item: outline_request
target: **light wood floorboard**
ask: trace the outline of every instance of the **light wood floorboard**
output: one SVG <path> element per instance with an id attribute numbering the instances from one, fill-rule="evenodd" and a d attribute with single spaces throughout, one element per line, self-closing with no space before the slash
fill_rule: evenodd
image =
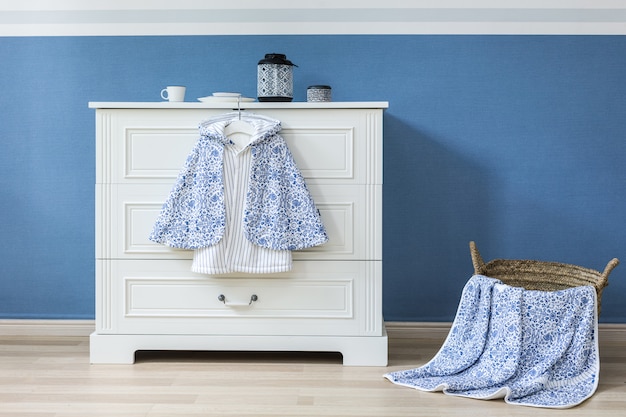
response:
<path id="1" fill-rule="evenodd" d="M 89 365 L 88 337 L 79 336 L 18 336 L 0 336 L 0 417 L 162 417 L 227 416 L 247 417 L 276 416 L 311 417 L 330 416 L 389 417 L 450 416 L 531 416 L 535 417 L 560 415 L 575 416 L 626 416 L 626 349 L 623 343 L 606 341 L 601 344 L 601 372 L 599 388 L 594 396 L 578 407 L 564 411 L 507 405 L 502 400 L 484 401 L 447 396 L 440 393 L 426 393 L 392 384 L 381 376 L 386 372 L 416 367 L 428 361 L 440 348 L 443 338 L 390 337 L 389 367 L 344 367 L 338 354 L 214 352 L 139 352 L 135 365 Z"/>

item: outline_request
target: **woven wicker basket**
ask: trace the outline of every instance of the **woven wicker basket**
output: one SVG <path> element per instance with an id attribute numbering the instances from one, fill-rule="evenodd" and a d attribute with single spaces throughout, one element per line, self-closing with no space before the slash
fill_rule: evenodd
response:
<path id="1" fill-rule="evenodd" d="M 520 260 L 494 259 L 485 264 L 474 242 L 470 241 L 470 250 L 475 273 L 498 279 L 508 285 L 521 287 L 530 290 L 556 291 L 578 286 L 590 285 L 596 288 L 598 304 L 598 316 L 601 309 L 601 298 L 603 289 L 608 285 L 608 277 L 611 272 L 620 262 L 617 258 L 611 259 L 602 273 L 598 271 L 574 265 L 560 263 L 531 260 Z"/>

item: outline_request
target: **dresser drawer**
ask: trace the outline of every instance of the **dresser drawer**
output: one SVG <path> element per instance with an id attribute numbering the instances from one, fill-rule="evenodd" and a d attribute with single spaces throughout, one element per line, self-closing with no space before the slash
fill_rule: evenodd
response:
<path id="1" fill-rule="evenodd" d="M 264 114 L 281 121 L 282 129 L 280 133 L 286 140 L 299 168 L 309 183 L 354 185 L 361 184 L 382 184 L 382 134 L 382 112 L 378 110 L 335 109 L 331 112 L 321 109 L 296 109 L 267 111 L 260 108 L 253 113 Z M 225 109 L 163 110 L 110 110 L 100 110 L 99 129 L 102 133 L 98 146 L 97 183 L 172 183 L 185 161 L 186 157 L 198 139 L 198 126 L 200 122 L 212 116 L 225 113 Z M 105 165 L 104 161 L 110 161 L 110 165 Z"/>
<path id="2" fill-rule="evenodd" d="M 97 261 L 100 275 L 99 291 L 109 291 L 111 296 L 103 298 L 111 303 L 99 306 L 98 333 L 151 334 L 243 334 L 273 335 L 324 334 L 362 335 L 376 332 L 375 310 L 367 311 L 376 307 L 365 305 L 364 295 L 380 292 L 381 262 L 321 262 L 295 261 L 293 270 L 287 273 L 262 275 L 256 274 L 235 274 L 220 276 L 201 275 L 190 272 L 190 262 L 183 260 L 163 261 Z"/>
<path id="3" fill-rule="evenodd" d="M 323 186 L 313 185 L 309 188 L 321 215 L 330 240 L 326 244 L 294 252 L 294 259 L 355 260 L 380 260 L 382 251 L 380 246 L 381 220 L 381 186 Z M 158 184 L 138 185 L 115 184 L 97 186 L 99 198 L 109 210 L 109 216 L 96 216 L 102 221 L 97 224 L 100 238 L 97 243 L 96 249 L 98 258 L 135 259 L 192 259 L 193 251 L 174 249 L 152 242 L 148 238 L 161 208 L 171 189 L 171 185 Z"/>

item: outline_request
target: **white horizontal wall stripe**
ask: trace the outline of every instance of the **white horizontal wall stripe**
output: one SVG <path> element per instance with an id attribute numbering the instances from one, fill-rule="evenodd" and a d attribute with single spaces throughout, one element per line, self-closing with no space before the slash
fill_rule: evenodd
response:
<path id="1" fill-rule="evenodd" d="M 101 2 L 77 1 L 28 1 L 0 3 L 0 36 L 187 35 L 242 34 L 522 34 L 626 34 L 626 4 L 620 1 L 578 0 L 508 1 L 506 6 L 499 5 L 502 1 L 473 1 L 470 7 L 463 1 L 390 0 L 384 2 L 363 0 L 358 2 L 347 0 L 304 2 L 291 0 L 239 1 L 224 2 L 191 0 L 171 1 L 150 1 L 134 0 Z"/>
<path id="2" fill-rule="evenodd" d="M 370 8 L 380 8 L 382 4 L 387 8 L 468 8 L 481 9 L 488 8 L 499 9 L 540 8 L 550 9 L 554 8 L 571 9 L 587 8 L 592 9 L 624 8 L 624 0 L 387 0 L 383 1 L 379 0 L 261 0 L 141 0 L 30 0 L 0 0 L 0 11 L 5 10 L 107 10 L 196 9 L 252 9 L 256 8 L 269 9 L 300 9 L 345 8 L 359 9 Z"/>
<path id="3" fill-rule="evenodd" d="M 0 14 L 0 24 L 35 24 L 120 23 L 237 23 L 264 22 L 281 23 L 298 22 L 314 23 L 325 22 L 380 22 L 391 23 L 414 22 L 577 22 L 585 23 L 600 22 L 626 22 L 626 9 L 504 9 L 506 10 L 460 8 L 456 9 L 434 8 L 429 9 L 411 8 L 387 8 L 345 9 L 290 9 L 286 10 L 264 9 L 228 9 L 212 10 L 200 9 L 178 10 L 113 10 L 91 11 L 84 10 L 68 11 L 5 11 Z"/>

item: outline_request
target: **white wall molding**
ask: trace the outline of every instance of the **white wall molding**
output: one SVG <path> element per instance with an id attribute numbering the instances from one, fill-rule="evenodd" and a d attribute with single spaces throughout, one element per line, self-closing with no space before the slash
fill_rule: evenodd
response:
<path id="1" fill-rule="evenodd" d="M 452 323 L 448 322 L 385 322 L 386 328 L 390 340 L 401 338 L 422 339 L 445 340 Z M 598 327 L 598 339 L 600 343 L 611 343 L 626 344 L 626 324 L 600 323 Z"/>
<path id="2" fill-rule="evenodd" d="M 110 0 L 106 2 L 90 0 L 21 0 L 0 0 L 0 36 L 116 36 L 155 35 L 248 35 L 293 34 L 626 34 L 626 4 L 619 0 L 476 0 L 471 2 L 460 0 L 387 0 L 383 2 L 371 0 L 319 0 L 315 1 L 273 0 L 232 0 L 228 2 L 211 0 Z"/>
<path id="3" fill-rule="evenodd" d="M 95 329 L 95 320 L 41 320 L 19 319 L 5 319 L 0 321 L 0 337 L 13 337 L 17 336 L 38 337 L 88 337 Z"/>
<path id="4" fill-rule="evenodd" d="M 36 337 L 88 337 L 95 329 L 95 320 L 26 320 L 12 319 L 10 320 L 0 320 L 0 336 L 11 337 L 19 336 Z M 401 338 L 445 340 L 451 326 L 450 322 L 385 322 L 386 328 L 390 340 Z M 608 324 L 601 323 L 598 330 L 600 343 L 615 343 L 626 344 L 626 324 Z"/>

